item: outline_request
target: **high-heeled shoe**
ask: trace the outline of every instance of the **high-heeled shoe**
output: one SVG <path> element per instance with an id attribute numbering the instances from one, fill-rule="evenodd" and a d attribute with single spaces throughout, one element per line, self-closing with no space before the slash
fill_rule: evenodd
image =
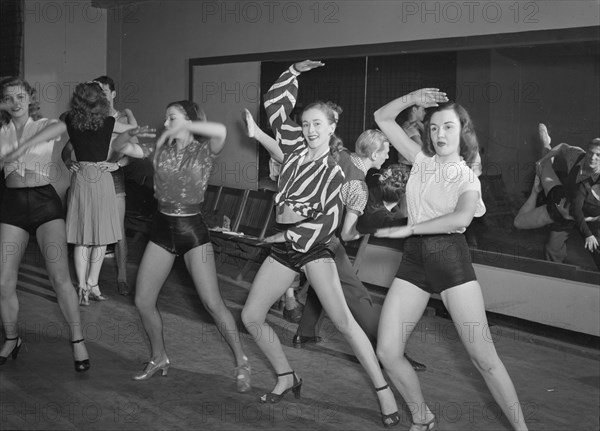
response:
<path id="1" fill-rule="evenodd" d="M 89 359 L 79 360 L 74 359 L 74 367 L 76 372 L 84 372 L 90 369 L 90 363 Z M 84 342 L 84 339 L 80 339 L 78 340 L 72 341 L 70 342 L 74 345 L 79 343 Z M 73 349 L 74 351 L 74 347 L 73 345 Z"/>
<path id="2" fill-rule="evenodd" d="M 8 358 L 8 356 L 11 356 L 14 361 L 17 357 L 22 344 L 23 344 L 19 336 L 12 338 L 5 338 L 5 342 L 17 340 L 17 341 L 11 352 L 10 351 L 6 357 L 2 356 L 0 356 L 0 365 L 1 365 L 5 364 Z"/>
<path id="3" fill-rule="evenodd" d="M 382 424 L 383 424 L 385 428 L 390 428 L 390 427 L 398 425 L 400 421 L 399 413 L 400 412 L 396 411 L 390 414 L 383 414 L 382 412 Z M 388 389 L 390 389 L 389 385 L 386 384 L 386 385 L 379 388 L 375 388 L 376 392 L 379 392 Z"/>
<path id="4" fill-rule="evenodd" d="M 408 431 L 429 431 L 433 429 L 435 425 L 435 417 L 432 418 L 432 419 L 425 423 L 418 423 L 412 422 L 411 427 Z M 414 427 L 419 427 L 418 429 L 414 429 Z"/>
<path id="5" fill-rule="evenodd" d="M 235 367 L 234 371 L 236 379 L 236 383 L 238 392 L 243 393 L 249 391 L 251 387 L 251 369 L 250 364 L 247 362 L 239 366 Z"/>
<path id="6" fill-rule="evenodd" d="M 147 380 L 151 378 L 157 371 L 162 370 L 162 376 L 167 376 L 168 370 L 170 366 L 170 362 L 168 358 L 163 359 L 165 360 L 159 362 L 155 362 L 152 360 L 148 362 L 142 372 L 133 376 L 133 379 L 137 381 Z"/>
<path id="7" fill-rule="evenodd" d="M 90 291 L 89 292 L 89 298 L 96 301 L 103 301 L 108 300 L 108 297 L 104 296 L 101 292 L 98 284 L 92 285 L 91 286 L 88 282 L 86 284 Z"/>
<path id="8" fill-rule="evenodd" d="M 296 399 L 299 399 L 301 396 L 301 387 L 303 382 L 302 379 L 298 379 L 294 371 L 293 370 L 285 373 L 277 374 L 278 377 L 282 377 L 288 375 L 293 375 L 293 386 L 285 390 L 280 394 L 276 394 L 272 392 L 262 395 L 259 400 L 263 403 L 267 403 L 274 404 L 279 403 L 285 394 L 292 391 Z"/>
<path id="9" fill-rule="evenodd" d="M 79 286 L 78 289 L 79 305 L 87 306 L 91 305 L 89 303 L 89 295 L 91 291 L 91 290 L 87 285 L 84 287 Z"/>

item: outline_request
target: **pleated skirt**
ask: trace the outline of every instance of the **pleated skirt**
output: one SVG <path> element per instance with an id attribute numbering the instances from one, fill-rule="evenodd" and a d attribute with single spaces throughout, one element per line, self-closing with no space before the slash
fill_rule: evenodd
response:
<path id="1" fill-rule="evenodd" d="M 66 221 L 67 242 L 79 245 L 103 245 L 115 243 L 122 238 L 122 234 L 116 200 L 114 183 L 110 172 L 102 171 L 93 164 L 81 163 L 79 171 L 72 176 L 68 202 Z"/>

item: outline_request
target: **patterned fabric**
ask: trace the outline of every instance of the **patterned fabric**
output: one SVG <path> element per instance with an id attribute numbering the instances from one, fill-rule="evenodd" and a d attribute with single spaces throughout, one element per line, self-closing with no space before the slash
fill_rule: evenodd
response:
<path id="1" fill-rule="evenodd" d="M 485 206 L 481 198 L 481 187 L 479 179 L 464 161 L 442 165 L 437 162 L 437 156 L 429 157 L 420 151 L 416 157 L 406 187 L 406 192 L 409 224 L 415 224 L 451 213 L 455 210 L 459 198 L 464 192 L 473 190 L 479 192 L 479 199 L 475 213 L 475 217 L 481 217 L 486 211 Z M 467 229 L 463 228 L 455 232 L 460 234 Z"/>
<path id="2" fill-rule="evenodd" d="M 359 216 L 363 214 L 368 200 L 369 194 L 367 185 L 365 179 L 367 169 L 362 160 L 358 155 L 343 150 L 339 155 L 338 163 L 344 172 L 345 178 L 341 191 L 341 198 L 346 210 L 358 214 Z"/>
<path id="3" fill-rule="evenodd" d="M 328 152 L 319 158 L 308 162 L 305 161 L 308 151 L 300 126 L 288 117 L 295 105 L 298 88 L 297 76 L 300 74 L 290 66 L 279 78 L 268 91 L 265 100 L 265 108 L 276 139 L 285 155 L 279 178 L 279 192 L 275 197 L 276 207 L 288 206 L 295 213 L 307 220 L 287 230 L 284 238 L 291 243 L 293 249 L 300 252 L 307 252 L 314 246 L 330 239 L 341 220 L 342 206 L 340 191 L 345 175 Z"/>
<path id="4" fill-rule="evenodd" d="M 144 151 L 144 156 L 153 159 L 154 173 L 154 187 L 156 199 L 161 203 L 166 203 L 182 205 L 199 204 L 203 202 L 209 178 L 216 155 L 211 152 L 208 139 L 202 142 L 195 140 L 179 151 L 175 142 L 165 143 L 160 149 L 158 154 L 155 154 L 155 147 L 144 144 L 140 144 Z"/>
<path id="5" fill-rule="evenodd" d="M 54 143 L 60 140 L 60 137 L 53 140 L 47 141 L 27 150 L 23 155 L 16 160 L 5 164 L 5 177 L 15 171 L 20 175 L 24 177 L 27 172 L 31 172 L 44 177 L 48 179 L 57 174 L 57 166 L 53 166 L 52 157 Z M 19 145 L 14 124 L 11 120 L 7 125 L 3 126 L 0 130 L 0 155 L 4 155 L 17 148 Z M 28 140 L 47 126 L 58 121 L 45 118 L 34 121 L 30 116 L 25 125 L 21 138 L 21 142 Z"/>

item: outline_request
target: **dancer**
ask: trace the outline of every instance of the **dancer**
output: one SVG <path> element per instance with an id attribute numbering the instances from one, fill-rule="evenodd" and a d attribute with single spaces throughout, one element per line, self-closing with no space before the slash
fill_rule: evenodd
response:
<path id="1" fill-rule="evenodd" d="M 6 188 L 0 209 L 0 245 L 2 250 L 0 261 L 0 311 L 5 334 L 5 342 L 0 351 L 0 365 L 4 364 L 9 356 L 15 360 L 23 343 L 17 332 L 19 302 L 16 292 L 19 267 L 31 235 L 35 235 L 44 259 L 50 282 L 56 293 L 58 304 L 69 327 L 76 372 L 86 372 L 91 366 L 84 342 L 77 298 L 70 279 L 64 215 L 62 202 L 52 184 L 53 161 L 52 156 L 54 144 L 66 130 L 64 123 L 40 117 L 34 89 L 25 81 L 16 77 L 9 77 L 0 82 L 2 126 L 0 130 L 0 166 L 5 161 Z M 51 255 L 47 250 L 56 250 Z"/>
<path id="2" fill-rule="evenodd" d="M 139 128 L 121 135 L 112 144 L 113 150 L 131 157 L 152 159 L 155 171 L 154 188 L 159 207 L 153 218 L 149 241 L 140 264 L 136 284 L 135 302 L 151 344 L 152 354 L 149 362 L 142 372 L 134 376 L 134 380 L 147 380 L 160 369 L 165 376 L 170 365 L 165 348 L 161 315 L 156 306 L 157 298 L 177 255 L 182 255 L 200 298 L 235 355 L 237 366 L 235 370 L 238 391 L 245 392 L 250 389 L 250 364 L 243 350 L 234 318 L 224 303 L 219 291 L 212 244 L 209 235 L 208 227 L 200 210 L 210 173 L 214 160 L 222 150 L 225 142 L 226 130 L 224 125 L 207 121 L 204 112 L 193 102 L 185 100 L 171 103 L 166 108 L 165 131 L 156 142 L 155 146 L 141 145 L 131 138 L 137 134 L 143 137 L 147 130 Z"/>
<path id="3" fill-rule="evenodd" d="M 488 328 L 487 320 L 480 286 L 476 279 L 466 241 L 462 234 L 473 218 L 484 214 L 485 207 L 481 198 L 481 188 L 478 178 L 467 165 L 476 157 L 478 145 L 472 123 L 466 110 L 456 103 L 437 104 L 448 101 L 444 94 L 433 88 L 424 88 L 394 100 L 375 112 L 375 120 L 397 150 L 413 165 L 406 189 L 409 225 L 387 228 L 380 235 L 405 238 L 402 262 L 384 302 L 379 328 L 378 355 L 387 372 L 411 409 L 412 419 L 411 431 L 431 430 L 435 425 L 435 417 L 425 403 L 417 376 L 403 356 L 410 332 L 421 317 L 432 293 L 439 293 L 477 370 L 481 373 L 495 399 L 515 430 L 527 430 L 514 386 L 492 343 L 482 330 L 466 331 L 464 326 L 476 324 L 475 328 Z M 395 120 L 399 112 L 415 104 L 436 108 L 425 126 L 424 144 L 423 148 L 410 139 Z"/>
<path id="4" fill-rule="evenodd" d="M 546 153 L 536 164 L 536 173 L 531 194 L 519 210 L 514 220 L 514 226 L 519 229 L 534 229 L 549 225 L 553 225 L 545 246 L 545 254 L 547 259 L 554 262 L 564 262 L 567 256 L 566 244 L 572 227 L 576 225 L 584 240 L 584 246 L 591 254 L 598 268 L 600 269 L 600 252 L 598 248 L 598 240 L 590 228 L 590 225 L 596 229 L 598 200 L 597 190 L 600 179 L 600 137 L 589 141 L 586 151 L 581 148 L 562 143 L 550 149 Z M 556 157 L 564 159 L 567 169 L 567 174 L 563 184 L 553 167 L 553 161 Z M 540 136 L 545 147 L 549 148 L 550 138 L 544 125 L 539 124 Z M 546 196 L 546 205 L 536 206 L 539 194 L 543 192 Z"/>
<path id="5" fill-rule="evenodd" d="M 340 192 L 345 212 L 340 236 L 345 240 L 355 240 L 361 236 L 355 228 L 358 218 L 363 212 L 369 196 L 365 179 L 366 172 L 372 168 L 379 169 L 388 157 L 389 143 L 383 133 L 375 130 L 367 130 L 360 135 L 355 145 L 356 153 L 351 153 L 344 147 L 334 133 L 330 142 L 330 153 L 342 169 L 345 178 Z M 371 342 L 375 347 L 377 340 L 378 324 L 381 310 L 372 300 L 370 293 L 359 278 L 338 236 L 334 235 L 331 239 L 331 248 L 345 300 L 352 314 Z M 314 289 L 309 288 L 303 313 L 299 321 L 298 329 L 292 340 L 294 347 L 300 348 L 309 343 L 317 343 L 323 340 L 317 333 L 324 314 L 322 306 Z M 285 155 L 275 140 L 262 131 L 255 123 L 250 113 L 246 109 L 244 117 L 249 135 L 255 137 L 269 152 L 272 158 L 281 164 Z M 426 366 L 407 357 L 414 369 L 420 371 L 426 370 Z M 327 103 L 336 113 L 337 104 Z M 336 125 L 339 117 L 335 116 Z"/>
<path id="6" fill-rule="evenodd" d="M 125 229 L 126 196 L 125 183 L 125 176 L 123 168 L 129 164 L 129 159 L 121 154 L 115 152 L 111 150 L 107 156 L 107 161 L 116 163 L 118 169 L 111 172 L 113 179 L 117 201 L 117 207 L 119 214 L 119 218 L 121 225 L 122 239 L 115 244 L 115 257 L 117 265 L 117 286 L 119 294 L 126 296 L 131 295 L 132 291 L 127 281 L 127 259 L 128 253 Z M 100 84 L 109 103 L 109 114 L 115 118 L 117 122 L 130 125 L 137 126 L 137 122 L 131 110 L 126 108 L 122 112 L 114 108 L 114 101 L 117 94 L 115 90 L 115 84 L 112 78 L 105 76 L 101 76 L 93 80 Z M 115 139 L 117 135 L 113 132 L 112 139 Z"/>
<path id="7" fill-rule="evenodd" d="M 80 304 L 89 306 L 89 298 L 100 301 L 109 299 L 101 293 L 98 281 L 107 245 L 114 243 L 122 238 L 122 234 L 113 179 L 109 172 L 118 168 L 117 164 L 106 162 L 113 131 L 120 133 L 134 127 L 116 122 L 114 117 L 109 114 L 109 104 L 100 85 L 95 82 L 77 84 L 70 102 L 70 108 L 65 117 L 65 121 L 70 140 L 67 146 L 71 146 L 77 160 L 76 168 L 71 180 L 66 222 L 68 242 L 75 244 L 74 261 L 78 284 Z"/>
<path id="8" fill-rule="evenodd" d="M 298 86 L 297 75 L 324 65 L 320 62 L 307 60 L 295 64 L 283 73 L 267 93 L 265 106 L 272 128 L 284 154 L 283 164 L 279 182 L 279 191 L 275 198 L 278 233 L 265 239 L 272 244 L 270 257 L 264 261 L 256 276 L 242 313 L 242 320 L 274 368 L 278 378 L 274 389 L 260 398 L 263 403 L 277 403 L 291 390 L 299 399 L 302 381 L 291 367 L 283 351 L 279 339 L 265 320 L 270 306 L 284 293 L 298 272 L 304 271 L 325 309 L 340 332 L 345 336 L 376 388 L 381 407 L 383 425 L 388 426 L 398 424 L 399 418 L 393 394 L 386 383 L 369 340 L 352 316 L 345 302 L 333 259 L 331 238 L 340 221 L 342 206 L 340 195 L 343 179 L 342 171 L 329 154 L 329 141 L 335 130 L 334 112 L 326 103 L 316 102 L 307 106 L 301 114 L 302 126 L 298 126 L 289 117 L 295 103 Z"/>

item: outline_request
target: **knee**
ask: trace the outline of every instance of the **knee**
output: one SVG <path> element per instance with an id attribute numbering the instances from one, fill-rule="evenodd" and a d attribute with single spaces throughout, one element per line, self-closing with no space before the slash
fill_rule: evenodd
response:
<path id="1" fill-rule="evenodd" d="M 150 311 L 156 307 L 156 304 L 151 301 L 150 301 L 141 295 L 136 294 L 134 302 L 136 307 L 141 314 L 145 313 Z"/>
<path id="2" fill-rule="evenodd" d="M 251 333 L 252 333 L 251 329 L 258 326 L 262 326 L 265 320 L 265 316 L 262 316 L 250 307 L 244 306 L 241 313 L 241 319 L 246 328 Z"/>
<path id="3" fill-rule="evenodd" d="M 333 322 L 336 328 L 345 336 L 350 336 L 354 327 L 355 327 L 360 329 L 356 323 L 351 316 L 346 315 L 339 319 Z"/>
<path id="4" fill-rule="evenodd" d="M 207 312 L 213 316 L 217 315 L 221 315 L 222 313 L 227 311 L 225 306 L 223 302 L 219 297 L 218 299 L 210 300 L 205 300 L 203 301 L 203 305 Z"/>
<path id="5" fill-rule="evenodd" d="M 376 354 L 379 360 L 383 366 L 387 369 L 392 368 L 395 363 L 400 359 L 401 355 L 396 349 L 389 346 L 381 345 L 377 345 Z"/>

